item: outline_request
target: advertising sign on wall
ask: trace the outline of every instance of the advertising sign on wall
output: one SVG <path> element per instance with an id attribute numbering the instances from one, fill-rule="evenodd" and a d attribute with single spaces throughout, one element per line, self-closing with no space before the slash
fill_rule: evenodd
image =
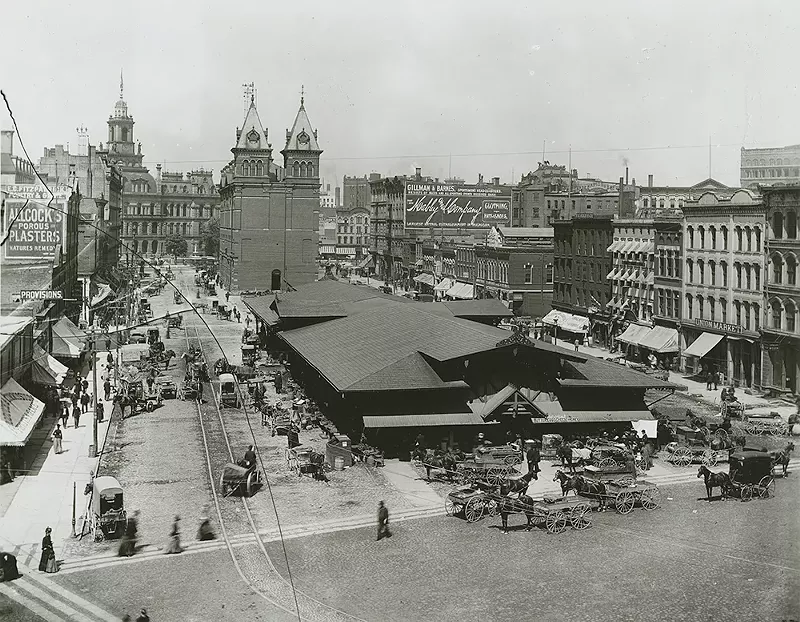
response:
<path id="1" fill-rule="evenodd" d="M 483 229 L 487 229 L 494 225 L 504 226 L 510 224 L 511 208 L 511 187 L 488 185 L 448 184 L 427 182 L 407 181 L 405 187 L 405 228 Z"/>
<path id="2" fill-rule="evenodd" d="M 58 246 L 65 243 L 67 202 L 66 196 L 59 192 L 50 202 L 50 195 L 46 189 L 35 186 L 18 185 L 5 188 L 9 195 L 5 202 L 3 226 L 3 237 L 7 238 L 4 245 L 4 257 L 8 259 L 52 259 Z"/>

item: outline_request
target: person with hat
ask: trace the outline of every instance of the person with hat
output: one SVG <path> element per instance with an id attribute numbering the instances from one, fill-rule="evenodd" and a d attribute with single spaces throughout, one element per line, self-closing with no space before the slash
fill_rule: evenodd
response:
<path id="1" fill-rule="evenodd" d="M 139 510 L 135 510 L 131 518 L 128 519 L 125 530 L 118 551 L 118 556 L 125 556 L 130 557 L 135 554 L 138 537 L 138 518 L 140 514 Z"/>
<path id="2" fill-rule="evenodd" d="M 533 443 L 527 453 L 528 472 L 533 474 L 533 479 L 538 480 L 540 454 L 537 443 Z"/>
<path id="3" fill-rule="evenodd" d="M 378 514 L 378 524 L 377 541 L 380 541 L 384 537 L 391 537 L 391 534 L 388 528 L 389 517 L 387 509 L 383 500 L 379 501 Z"/>
<path id="4" fill-rule="evenodd" d="M 140 614 L 137 618 L 136 622 L 150 622 L 150 619 L 146 609 L 142 607 Z"/>
<path id="5" fill-rule="evenodd" d="M 175 515 L 172 527 L 169 544 L 165 552 L 167 554 L 174 554 L 183 552 L 180 542 L 180 537 L 179 526 L 180 516 Z"/>
<path id="6" fill-rule="evenodd" d="M 56 573 L 58 569 L 56 562 L 54 549 L 51 538 L 52 529 L 47 527 L 42 541 L 40 562 L 38 567 L 39 571 L 50 573 Z"/>
<path id="7" fill-rule="evenodd" d="M 57 423 L 55 431 L 53 433 L 54 449 L 56 454 L 62 454 L 62 442 L 63 434 L 61 430 L 60 424 Z"/>

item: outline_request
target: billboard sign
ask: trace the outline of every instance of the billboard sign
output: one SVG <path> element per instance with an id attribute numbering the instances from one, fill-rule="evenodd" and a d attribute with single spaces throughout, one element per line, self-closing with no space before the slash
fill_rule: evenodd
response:
<path id="1" fill-rule="evenodd" d="M 429 182 L 405 181 L 405 208 L 404 212 L 406 228 L 481 229 L 487 229 L 494 225 L 503 226 L 510 224 L 511 210 L 511 187 L 486 185 L 452 184 Z"/>
<path id="2" fill-rule="evenodd" d="M 66 242 L 67 205 L 68 198 L 63 191 L 55 190 L 55 198 L 50 202 L 50 193 L 43 186 L 27 185 L 12 185 L 3 189 L 7 194 L 3 221 L 4 255 L 5 259 L 52 259 L 58 246 Z"/>

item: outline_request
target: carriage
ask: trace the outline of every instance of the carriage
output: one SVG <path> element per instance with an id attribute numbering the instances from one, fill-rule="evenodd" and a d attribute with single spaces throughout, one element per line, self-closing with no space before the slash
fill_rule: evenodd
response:
<path id="1" fill-rule="evenodd" d="M 123 535 L 127 522 L 127 515 L 124 506 L 124 500 L 123 491 L 119 483 L 113 476 L 101 476 L 93 478 L 90 517 L 90 533 L 95 542 L 99 542 L 111 537 L 117 537 Z"/>
<path id="2" fill-rule="evenodd" d="M 474 454 L 471 458 L 467 455 L 468 459 L 456 462 L 455 476 L 462 483 L 466 485 L 479 481 L 484 481 L 494 486 L 498 486 L 502 484 L 511 476 L 517 473 L 515 467 L 516 463 L 511 457 L 501 458 L 494 457 L 490 454 Z"/>
<path id="3" fill-rule="evenodd" d="M 755 436 L 762 435 L 766 436 L 768 435 L 778 437 L 787 434 L 790 430 L 789 424 L 781 418 L 777 412 L 772 412 L 768 414 L 749 414 L 743 417 L 742 421 L 738 425 L 745 434 L 749 434 Z"/>
<path id="4" fill-rule="evenodd" d="M 492 494 L 473 484 L 461 487 L 450 492 L 445 500 L 445 512 L 447 516 L 461 515 L 469 522 L 476 522 L 486 515 L 494 517 L 497 513 L 497 501 Z"/>
<path id="5" fill-rule="evenodd" d="M 754 451 L 741 451 L 731 453 L 729 460 L 730 494 L 744 502 L 756 497 L 763 499 L 776 497 L 776 486 L 773 471 L 774 462 L 772 457 L 769 453 Z"/>
<path id="6" fill-rule="evenodd" d="M 653 510 L 661 506 L 662 494 L 656 484 L 643 480 L 633 480 L 628 477 L 617 480 L 603 480 L 594 485 L 590 489 L 578 491 L 579 496 L 599 501 L 603 505 L 612 504 L 618 514 L 627 514 L 633 511 L 634 507 L 638 504 L 646 510 Z"/>
<path id="7" fill-rule="evenodd" d="M 291 472 L 297 473 L 298 476 L 307 475 L 317 479 L 324 479 L 324 473 L 326 470 L 325 456 L 323 454 L 316 452 L 311 448 L 303 447 L 299 447 L 287 448 L 286 453 L 287 466 Z"/>
<path id="8" fill-rule="evenodd" d="M 224 373 L 219 376 L 220 384 L 219 404 L 221 407 L 230 406 L 237 408 L 239 407 L 239 399 L 236 379 L 233 374 L 228 373 Z"/>
<path id="9" fill-rule="evenodd" d="M 173 296 L 173 301 L 175 305 L 181 304 L 183 300 L 183 298 L 180 292 L 178 291 L 174 291 Z"/>
<path id="10" fill-rule="evenodd" d="M 182 328 L 182 321 L 183 315 L 175 315 L 173 316 L 169 316 L 167 319 L 168 326 L 171 328 Z"/>
<path id="11" fill-rule="evenodd" d="M 155 379 L 160 388 L 161 396 L 165 399 L 177 398 L 177 385 L 170 377 L 162 376 Z"/>
<path id="12" fill-rule="evenodd" d="M 181 383 L 178 395 L 181 400 L 195 400 L 198 398 L 200 386 L 200 380 L 193 376 L 189 379 L 185 380 Z"/>
<path id="13" fill-rule="evenodd" d="M 716 466 L 718 462 L 727 460 L 732 445 L 732 441 L 723 428 L 718 428 L 712 440 L 708 428 L 695 429 L 685 426 L 676 426 L 674 436 L 677 440 L 666 445 L 665 449 L 668 455 L 667 460 L 675 465 L 683 467 L 689 466 L 693 462 L 700 462 L 705 466 L 709 468 Z"/>
<path id="14" fill-rule="evenodd" d="M 241 347 L 242 362 L 244 366 L 254 367 L 256 362 L 257 354 L 255 345 L 245 343 Z"/>
<path id="15" fill-rule="evenodd" d="M 220 477 L 220 490 L 224 498 L 238 492 L 249 497 L 252 496 L 257 487 L 261 485 L 263 481 L 262 475 L 255 464 L 248 467 L 233 463 L 226 464 Z"/>
<path id="16" fill-rule="evenodd" d="M 627 474 L 633 478 L 637 475 L 645 472 L 646 466 L 644 459 L 635 455 L 631 450 L 621 445 L 605 443 L 600 443 L 593 446 L 588 460 L 589 464 L 585 469 L 586 475 L 600 477 L 609 477 Z M 629 465 L 633 461 L 635 469 Z M 573 458 L 575 453 L 573 449 Z"/>

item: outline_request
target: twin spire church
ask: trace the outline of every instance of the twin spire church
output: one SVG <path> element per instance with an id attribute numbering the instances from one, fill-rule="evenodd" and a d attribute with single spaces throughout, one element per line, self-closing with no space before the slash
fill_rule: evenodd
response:
<path id="1" fill-rule="evenodd" d="M 235 145 L 231 150 L 234 157 L 221 171 L 220 191 L 220 275 L 225 288 L 234 293 L 251 290 L 285 290 L 315 281 L 317 269 L 319 191 L 320 185 L 319 171 L 320 149 L 316 130 L 312 126 L 305 108 L 303 95 L 292 129 L 286 132 L 282 167 L 274 162 L 272 145 L 259 117 L 252 94 L 242 129 L 237 129 Z"/>

